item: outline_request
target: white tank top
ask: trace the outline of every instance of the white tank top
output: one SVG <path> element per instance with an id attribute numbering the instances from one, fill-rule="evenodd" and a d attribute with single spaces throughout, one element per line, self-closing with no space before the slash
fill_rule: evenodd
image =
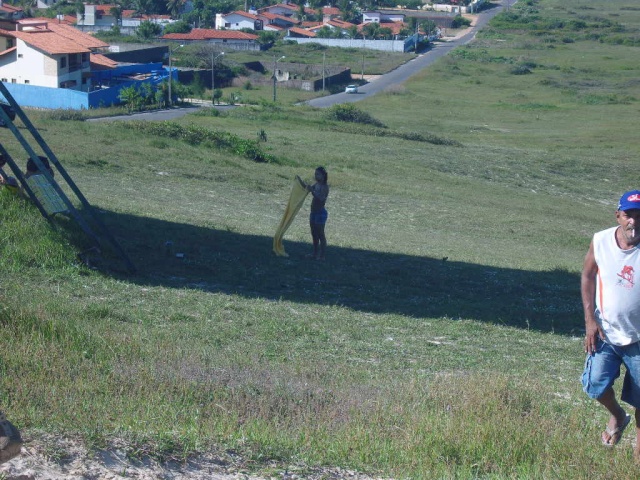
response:
<path id="1" fill-rule="evenodd" d="M 617 226 L 596 233 L 593 238 L 594 255 L 598 268 L 596 280 L 596 317 L 603 329 L 607 343 L 622 346 L 640 341 L 640 249 L 635 247 L 628 250 L 620 249 L 615 238 Z"/>

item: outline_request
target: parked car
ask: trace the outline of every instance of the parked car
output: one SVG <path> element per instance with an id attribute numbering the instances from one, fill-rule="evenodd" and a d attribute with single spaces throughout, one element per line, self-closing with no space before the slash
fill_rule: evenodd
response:
<path id="1" fill-rule="evenodd" d="M 358 86 L 356 85 L 348 85 L 345 89 L 345 93 L 358 93 Z"/>
<path id="2" fill-rule="evenodd" d="M 11 105 L 7 103 L 1 102 L 0 101 L 0 106 L 11 120 L 11 121 L 15 120 L 16 115 L 15 111 Z M 1 117 L 0 119 L 0 126 L 2 127 L 6 127 L 5 121 Z"/>

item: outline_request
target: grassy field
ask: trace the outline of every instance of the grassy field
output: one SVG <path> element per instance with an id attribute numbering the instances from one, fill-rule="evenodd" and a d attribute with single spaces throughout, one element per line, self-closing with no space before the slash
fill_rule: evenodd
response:
<path id="1" fill-rule="evenodd" d="M 500 15 L 478 38 L 405 84 L 356 105 L 387 128 L 336 121 L 331 111 L 268 102 L 219 114 L 205 110 L 175 122 L 176 138 L 157 126 L 123 123 L 64 121 L 47 112 L 29 112 L 30 118 L 137 266 L 134 276 L 108 248 L 86 268 L 75 256 L 89 244 L 70 222 L 58 219 L 54 231 L 28 203 L 0 196 L 0 319 L 4 332 L 0 363 L 0 403 L 13 421 L 32 436 L 44 431 L 79 437 L 97 449 L 121 438 L 131 456 L 182 459 L 206 451 L 235 452 L 249 469 L 277 476 L 291 467 L 302 475 L 316 466 L 342 466 L 393 478 L 597 478 L 636 479 L 629 430 L 617 448 L 605 451 L 598 440 L 607 414 L 581 392 L 583 322 L 579 294 L 579 273 L 592 233 L 613 224 L 616 201 L 624 190 L 640 186 L 637 164 L 640 148 L 636 122 L 640 108 L 640 9 L 627 0 L 526 0 Z M 318 164 L 327 167 L 330 184 L 327 261 L 306 261 L 310 246 L 305 207 L 284 238 L 289 258 L 273 257 L 270 248 L 296 173 L 309 180 Z M 212 139 L 214 132 L 228 132 L 255 145 L 271 161 L 258 163 Z M 5 129 L 0 141 L 17 158 L 26 157 Z"/>

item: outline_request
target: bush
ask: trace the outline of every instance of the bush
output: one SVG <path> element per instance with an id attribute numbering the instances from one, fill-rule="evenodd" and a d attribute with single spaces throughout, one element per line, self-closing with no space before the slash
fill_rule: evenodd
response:
<path id="1" fill-rule="evenodd" d="M 164 138 L 172 138 L 182 140 L 192 145 L 197 145 L 205 143 L 220 149 L 223 149 L 257 162 L 276 162 L 277 159 L 272 155 L 263 152 L 256 141 L 243 139 L 231 133 L 211 130 L 195 125 L 184 126 L 174 122 L 157 122 L 133 121 L 128 123 L 128 127 L 143 133 L 158 136 Z"/>
<path id="2" fill-rule="evenodd" d="M 470 20 L 460 15 L 458 15 L 453 19 L 452 24 L 452 28 L 459 28 L 466 27 L 470 26 L 471 22 Z"/>
<path id="3" fill-rule="evenodd" d="M 326 114 L 326 117 L 331 120 L 335 120 L 345 122 L 358 123 L 371 125 L 382 128 L 387 128 L 384 124 L 367 113 L 361 110 L 353 104 L 349 103 L 347 104 L 341 104 L 335 105 L 328 110 Z"/>
<path id="4" fill-rule="evenodd" d="M 49 119 L 63 121 L 85 121 L 85 115 L 81 111 L 69 109 L 56 109 L 47 112 L 46 115 Z"/>

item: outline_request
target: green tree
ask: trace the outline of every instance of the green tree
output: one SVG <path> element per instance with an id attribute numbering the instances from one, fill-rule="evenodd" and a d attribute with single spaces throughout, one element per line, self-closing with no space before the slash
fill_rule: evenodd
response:
<path id="1" fill-rule="evenodd" d="M 274 43 L 278 40 L 279 36 L 278 32 L 268 31 L 257 31 L 258 37 L 259 37 L 257 41 L 260 45 L 270 45 Z"/>
<path id="2" fill-rule="evenodd" d="M 116 4 L 110 8 L 110 14 L 115 17 L 116 23 L 115 21 L 115 25 L 120 25 L 121 23 L 122 18 L 123 6 L 119 4 Z"/>
<path id="3" fill-rule="evenodd" d="M 167 11 L 168 11 L 172 18 L 177 18 L 179 15 L 182 8 L 183 2 L 184 4 L 183 0 L 167 0 L 166 5 Z"/>
<path id="4" fill-rule="evenodd" d="M 333 36 L 333 32 L 331 28 L 325 25 L 318 30 L 316 32 L 316 37 L 319 38 L 332 38 Z"/>
<path id="5" fill-rule="evenodd" d="M 142 99 L 141 95 L 135 87 L 136 86 L 132 86 L 121 89 L 119 94 L 119 98 L 126 106 L 129 113 L 135 110 L 139 109 Z"/>
<path id="6" fill-rule="evenodd" d="M 157 36 L 161 34 L 162 28 L 157 24 L 147 20 L 141 22 L 140 26 L 136 30 L 136 35 L 140 38 L 147 40 Z"/>
<path id="7" fill-rule="evenodd" d="M 390 28 L 386 27 L 382 27 L 378 30 L 377 37 L 378 38 L 387 39 L 391 39 L 393 36 L 393 32 Z"/>
<path id="8" fill-rule="evenodd" d="M 179 21 L 169 24 L 165 26 L 163 32 L 164 34 L 173 33 L 189 33 L 192 29 L 191 25 L 184 20 L 179 20 Z"/>
<path id="9" fill-rule="evenodd" d="M 213 93 L 213 102 L 219 104 L 221 99 L 223 95 L 223 93 L 222 89 L 216 88 Z"/>
<path id="10" fill-rule="evenodd" d="M 377 38 L 378 35 L 381 27 L 379 23 L 375 22 L 373 22 L 366 24 L 362 29 L 362 34 L 366 36 L 366 38 L 370 38 L 373 39 Z"/>

